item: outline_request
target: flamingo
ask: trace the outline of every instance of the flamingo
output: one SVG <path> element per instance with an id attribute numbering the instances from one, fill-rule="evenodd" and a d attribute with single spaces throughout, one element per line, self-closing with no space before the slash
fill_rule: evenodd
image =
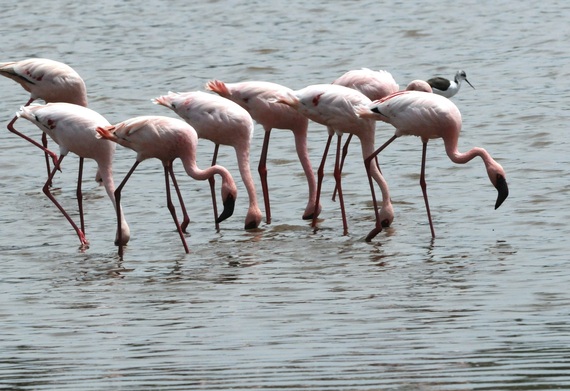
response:
<path id="1" fill-rule="evenodd" d="M 218 149 L 220 144 L 232 146 L 235 150 L 239 169 L 243 182 L 249 197 L 249 206 L 245 221 L 245 230 L 258 228 L 262 218 L 262 214 L 258 206 L 256 191 L 250 168 L 250 144 L 254 129 L 253 121 L 248 112 L 237 104 L 220 96 L 198 91 L 178 93 L 171 92 L 152 100 L 156 104 L 162 105 L 171 109 L 195 129 L 199 138 L 205 138 L 215 143 L 214 155 L 212 165 L 216 164 Z M 211 182 L 214 208 L 215 202 L 213 176 Z"/>
<path id="2" fill-rule="evenodd" d="M 211 166 L 203 171 L 196 166 L 196 149 L 198 137 L 191 125 L 179 119 L 160 116 L 140 116 L 126 120 L 115 125 L 100 127 L 96 129 L 100 137 L 113 141 L 138 153 L 135 162 L 115 191 L 116 206 L 120 208 L 121 192 L 126 183 L 139 164 L 144 160 L 150 158 L 156 158 L 162 161 L 165 176 L 167 204 L 186 252 L 189 251 L 183 232 L 176 216 L 174 206 L 171 200 L 169 179 L 169 175 L 183 205 L 173 169 L 173 162 L 176 158 L 180 158 L 187 174 L 195 180 L 205 180 L 218 173 L 222 178 L 222 186 L 221 190 L 224 209 L 217 219 L 218 223 L 230 217 L 233 213 L 237 191 L 233 178 L 227 169 L 218 165 Z M 122 243 L 119 239 L 119 257 L 123 257 L 123 248 Z M 119 233 L 121 233 L 122 220 L 118 219 Z"/>
<path id="3" fill-rule="evenodd" d="M 410 91 L 421 91 L 431 93 L 433 92 L 432 88 L 429 83 L 423 80 L 415 79 L 417 80 L 413 80 L 407 85 L 405 90 Z"/>
<path id="4" fill-rule="evenodd" d="M 47 103 L 58 102 L 70 103 L 87 107 L 87 99 L 85 83 L 76 71 L 66 64 L 49 59 L 39 58 L 32 58 L 24 60 L 0 63 L 0 74 L 13 80 L 20 84 L 24 89 L 30 93 L 30 98 L 24 106 L 28 106 L 37 99 L 41 99 Z M 14 128 L 14 124 L 19 116 L 15 116 L 7 126 L 8 130 L 43 150 L 46 156 L 46 164 L 48 177 L 50 173 L 49 156 L 56 165 L 57 156 L 47 148 L 47 138 L 45 133 L 42 134 L 42 145 Z M 96 178 L 100 179 L 99 173 Z"/>
<path id="5" fill-rule="evenodd" d="M 362 69 L 350 70 L 335 80 L 333 84 L 341 85 L 358 90 L 368 97 L 371 101 L 375 101 L 398 91 L 399 87 L 392 75 L 387 71 L 383 70 L 375 71 L 363 67 Z M 414 80 L 408 84 L 406 90 L 421 90 L 431 92 L 431 88 L 427 82 L 419 80 Z M 340 165 L 341 174 L 343 168 L 349 145 L 353 134 L 349 134 L 342 150 L 342 155 Z M 334 202 L 337 191 L 336 185 L 332 197 Z"/>
<path id="6" fill-rule="evenodd" d="M 316 182 L 309 156 L 307 142 L 308 119 L 289 106 L 274 102 L 277 96 L 292 92 L 292 90 L 284 86 L 274 83 L 262 81 L 250 81 L 235 83 L 227 83 L 217 80 L 211 80 L 206 85 L 206 89 L 210 90 L 225 98 L 232 100 L 247 110 L 255 121 L 263 126 L 265 133 L 258 169 L 260 175 L 265 206 L 267 224 L 271 223 L 270 201 L 267 180 L 267 156 L 270 137 L 272 129 L 287 129 L 292 131 L 295 141 L 296 151 L 306 177 L 308 186 L 308 201 L 302 219 L 311 220 L 319 215 L 322 207 L 316 203 Z"/>
<path id="7" fill-rule="evenodd" d="M 291 106 L 310 119 L 327 127 L 328 138 L 318 172 L 316 201 L 319 201 L 325 162 L 333 134 L 337 135 L 337 147 L 334 174 L 337 186 L 345 236 L 349 232 L 344 208 L 339 162 L 340 152 L 340 143 L 344 131 L 353 134 L 360 138 L 363 159 L 367 158 L 374 150 L 375 126 L 375 120 L 357 117 L 354 107 L 370 105 L 371 100 L 357 90 L 335 84 L 318 84 L 306 87 L 278 98 L 278 102 Z M 366 165 L 372 197 L 374 202 L 376 221 L 377 227 L 387 227 L 393 222 L 394 214 L 390 199 L 388 185 L 376 165 Z M 382 192 L 382 209 L 378 211 L 372 178 L 377 182 Z M 316 216 L 311 224 L 316 228 Z"/>
<path id="8" fill-rule="evenodd" d="M 120 245 L 126 244 L 130 237 L 130 231 L 120 206 L 116 203 L 114 193 L 115 189 L 112 172 L 112 162 L 116 145 L 110 141 L 100 140 L 96 137 L 96 128 L 100 126 L 108 126 L 109 122 L 102 116 L 93 110 L 78 105 L 67 103 L 51 103 L 44 105 L 22 106 L 16 117 L 22 117 L 33 123 L 58 144 L 60 149 L 60 156 L 43 187 L 43 191 L 46 195 L 56 206 L 76 231 L 83 248 L 87 248 L 89 243 L 85 236 L 85 229 L 81 188 L 84 157 L 95 160 L 98 166 L 99 177 L 116 209 L 117 215 L 121 221 L 120 229 L 116 235 L 115 244 Z M 77 184 L 77 197 L 80 219 L 80 229 L 74 222 L 69 215 L 49 191 L 49 184 L 60 167 L 62 160 L 70 151 L 79 156 L 79 170 Z"/>
<path id="9" fill-rule="evenodd" d="M 463 69 L 459 71 L 457 71 L 453 81 L 447 79 L 442 77 L 436 77 L 428 79 L 427 83 L 432 87 L 433 93 L 443 96 L 447 98 L 451 98 L 458 93 L 461 86 L 461 82 L 464 80 L 474 89 L 475 89 L 467 79 L 466 73 Z"/>
<path id="10" fill-rule="evenodd" d="M 381 100 L 373 102 L 367 106 L 356 107 L 355 111 L 362 118 L 376 119 L 393 125 L 397 130 L 393 136 L 366 159 L 366 164 L 370 165 L 372 160 L 385 148 L 398 137 L 406 135 L 414 135 L 421 138 L 423 144 L 420 183 L 422 190 L 431 231 L 432 238 L 436 238 L 430 212 L 425 179 L 425 168 L 427 144 L 430 139 L 442 137 L 447 155 L 454 163 L 463 164 L 468 162 L 477 156 L 482 158 L 488 175 L 491 182 L 498 192 L 498 197 L 495 204 L 496 210 L 508 196 L 508 189 L 505 172 L 500 164 L 495 161 L 485 149 L 476 147 L 464 153 L 458 152 L 457 145 L 462 123 L 461 115 L 455 104 L 443 96 L 419 91 L 403 91 L 391 95 Z M 366 240 L 371 240 L 379 231 L 375 228 L 368 236 Z"/>

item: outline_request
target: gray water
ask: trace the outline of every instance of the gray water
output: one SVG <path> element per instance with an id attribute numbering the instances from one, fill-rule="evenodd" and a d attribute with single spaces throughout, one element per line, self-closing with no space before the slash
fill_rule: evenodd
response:
<path id="1" fill-rule="evenodd" d="M 0 132 L 0 256 L 0 388 L 19 390 L 263 389 L 294 390 L 512 390 L 570 389 L 570 299 L 569 228 L 570 206 L 568 113 L 570 64 L 569 35 L 570 6 L 564 1 L 342 1 L 314 2 L 294 1 L 123 1 L 103 0 L 86 5 L 76 1 L 25 1 L 2 3 L 0 61 L 44 56 L 71 64 L 87 82 L 90 106 L 113 123 L 141 114 L 175 115 L 167 109 L 150 104 L 150 99 L 167 92 L 198 90 L 212 77 L 226 81 L 268 80 L 295 88 L 330 82 L 350 68 L 388 69 L 400 84 L 437 75 L 452 77 L 457 69 L 465 69 L 474 89 L 466 85 L 453 99 L 464 116 L 459 148 L 485 147 L 506 170 L 511 195 L 497 211 L 493 209 L 496 194 L 479 159 L 458 167 L 447 159 L 440 139 L 429 142 L 427 179 L 436 236 L 432 241 L 419 185 L 421 142 L 413 137 L 399 139 L 381 154 L 381 166 L 390 186 L 396 215 L 393 225 L 368 244 L 363 239 L 374 224 L 369 191 L 357 142 L 351 147 L 343 180 L 350 232 L 343 237 L 338 203 L 330 200 L 333 186 L 331 153 L 323 188 L 323 210 L 317 234 L 302 217 L 308 191 L 289 131 L 273 131 L 268 163 L 273 222 L 253 232 L 242 231 L 248 201 L 231 150 L 222 147 L 219 161 L 233 172 L 240 190 L 235 215 L 214 231 L 208 184 L 185 177 L 180 164 L 175 165 L 192 220 L 187 239 L 192 252 L 185 254 L 165 204 L 161 162 L 145 160 L 123 191 L 123 206 L 133 234 L 122 261 L 116 256 L 114 212 L 103 188 L 94 183 L 95 164 L 87 163 L 84 186 L 89 249 L 82 252 L 74 232 L 41 190 L 46 174 L 41 152 L 6 130 Z M 69 156 L 54 183 L 54 193 L 75 218 L 77 158 Z M 4 78 L 0 82 L 0 120 L 6 124 L 29 96 L 18 84 Z M 322 126 L 311 123 L 309 139 L 313 166 L 319 163 L 327 133 Z M 114 166 L 117 182 L 123 178 L 136 155 L 119 146 Z M 264 130 L 257 125 L 252 147 L 252 167 L 257 165 Z M 203 139 L 199 146 L 199 165 L 208 166 L 214 146 Z M 393 134 L 388 124 L 377 124 L 377 144 Z M 39 130 L 21 119 L 16 127 L 39 140 Z"/>

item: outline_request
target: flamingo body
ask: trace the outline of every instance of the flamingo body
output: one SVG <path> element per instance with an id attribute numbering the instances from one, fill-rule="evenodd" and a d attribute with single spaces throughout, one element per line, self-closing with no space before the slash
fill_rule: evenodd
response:
<path id="1" fill-rule="evenodd" d="M 61 156 L 44 187 L 44 192 L 56 205 L 76 230 L 83 246 L 89 244 L 84 237 L 83 214 L 81 204 L 81 174 L 83 157 L 95 160 L 98 166 L 98 175 L 116 209 L 117 207 L 114 195 L 115 190 L 112 172 L 112 162 L 116 144 L 106 140 L 101 140 L 97 138 L 96 128 L 102 126 L 108 126 L 109 122 L 97 112 L 82 106 L 68 103 L 51 103 L 44 105 L 23 106 L 17 115 L 30 121 L 47 134 L 59 145 Z M 69 216 L 51 195 L 48 184 L 53 176 L 59 168 L 61 161 L 70 151 L 81 157 L 78 184 L 78 200 L 80 207 L 81 229 L 78 229 Z M 123 222 L 121 235 L 117 234 L 116 241 L 121 237 L 122 244 L 126 244 L 130 237 L 130 232 L 121 210 L 118 208 L 118 215 Z"/>
<path id="2" fill-rule="evenodd" d="M 20 84 L 25 90 L 29 92 L 31 100 L 42 99 L 47 103 L 56 102 L 61 102 L 72 103 L 83 106 L 87 106 L 87 100 L 86 89 L 84 81 L 74 69 L 63 63 L 52 60 L 40 58 L 33 58 L 20 61 L 0 63 L 0 74 L 13 80 Z"/>
<path id="3" fill-rule="evenodd" d="M 250 81 L 235 83 L 227 83 L 217 80 L 207 82 L 206 88 L 225 98 L 232 100 L 248 111 L 252 118 L 264 127 L 265 135 L 258 170 L 260 174 L 268 223 L 270 223 L 270 208 L 266 161 L 267 157 L 270 134 L 272 129 L 287 129 L 292 131 L 294 136 L 297 155 L 306 176 L 309 192 L 307 205 L 303 214 L 303 219 L 312 219 L 320 213 L 321 209 L 320 205 L 316 205 L 316 183 L 311 163 L 309 157 L 307 142 L 308 119 L 290 106 L 274 102 L 277 97 L 293 92 L 290 88 L 274 83 L 262 81 Z"/>
<path id="4" fill-rule="evenodd" d="M 340 85 L 355 89 L 361 92 L 371 100 L 376 100 L 384 97 L 399 90 L 399 87 L 392 75 L 388 71 L 382 70 L 376 71 L 366 68 L 361 68 L 363 69 L 350 70 L 335 80 L 332 84 Z"/>
<path id="5" fill-rule="evenodd" d="M 250 168 L 250 145 L 254 130 L 253 120 L 248 112 L 236 103 L 222 97 L 200 91 L 193 92 L 177 93 L 170 92 L 153 100 L 154 103 L 170 108 L 195 129 L 199 137 L 207 139 L 218 145 L 229 145 L 235 149 L 240 173 L 249 197 L 249 207 L 245 222 L 245 229 L 257 228 L 260 224 L 262 215 L 258 205 L 256 191 Z"/>

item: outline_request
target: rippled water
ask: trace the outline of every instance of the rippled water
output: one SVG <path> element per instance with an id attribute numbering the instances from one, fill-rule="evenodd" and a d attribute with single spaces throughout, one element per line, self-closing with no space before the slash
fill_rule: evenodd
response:
<path id="1" fill-rule="evenodd" d="M 166 92 L 199 89 L 212 77 L 227 81 L 268 80 L 296 88 L 332 80 L 347 70 L 363 67 L 389 70 L 400 84 L 438 74 L 451 77 L 457 69 L 465 69 L 475 91 L 466 85 L 454 99 L 463 114 L 464 126 L 459 146 L 462 151 L 476 145 L 487 149 L 506 169 L 511 195 L 499 210 L 493 210 L 495 194 L 479 159 L 458 167 L 445 156 L 442 141 L 429 142 L 427 180 L 437 239 L 431 240 L 418 180 L 422 144 L 415 138 L 401 138 L 381 154 L 382 168 L 391 188 L 396 217 L 393 225 L 369 244 L 362 240 L 374 223 L 367 183 L 357 145 L 352 147 L 343 178 L 351 234 L 343 237 L 338 204 L 331 201 L 332 175 L 325 177 L 321 229 L 315 234 L 302 218 L 307 190 L 290 132 L 273 131 L 269 167 L 273 222 L 256 232 L 242 231 L 247 204 L 231 150 L 223 149 L 219 161 L 235 173 L 240 192 L 236 214 L 215 233 L 207 183 L 192 181 L 176 166 L 192 220 L 188 237 L 191 253 L 185 255 L 165 205 L 161 163 L 145 161 L 124 190 L 124 207 L 133 235 L 122 262 L 116 255 L 114 213 L 102 187 L 93 182 L 94 164 L 88 163 L 85 183 L 87 234 L 92 247 L 81 253 L 75 233 L 40 190 L 45 178 L 42 154 L 6 130 L 0 132 L 0 252 L 2 262 L 0 308 L 0 389 L 184 389 L 517 390 L 570 389 L 569 196 L 569 29 L 570 7 L 566 2 L 490 1 L 325 2 L 277 1 L 268 2 L 102 1 L 87 5 L 65 0 L 40 3 L 27 0 L 3 5 L 1 61 L 44 56 L 69 63 L 86 79 L 91 107 L 115 122 L 140 114 L 174 115 L 149 100 Z M 53 192 L 70 211 L 75 211 L 76 157 L 67 157 Z M 29 97 L 17 84 L 1 79 L 0 112 L 5 123 Z M 311 124 L 309 138 L 313 164 L 318 165 L 326 136 L 323 126 Z M 134 152 L 118 147 L 114 172 L 120 180 L 134 161 Z M 208 166 L 213 146 L 204 140 L 199 145 L 200 165 Z M 253 143 L 253 166 L 257 166 L 263 131 L 258 125 Z M 394 130 L 379 123 L 376 142 L 387 139 Z M 16 127 L 37 138 L 39 130 L 19 120 Z"/>

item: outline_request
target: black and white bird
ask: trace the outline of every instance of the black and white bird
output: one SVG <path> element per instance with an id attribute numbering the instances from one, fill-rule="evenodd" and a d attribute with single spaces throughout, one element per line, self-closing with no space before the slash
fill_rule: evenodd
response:
<path id="1" fill-rule="evenodd" d="M 460 88 L 462 80 L 464 80 L 474 89 L 475 89 L 467 79 L 465 70 L 457 71 L 455 76 L 454 81 L 441 77 L 436 77 L 428 79 L 427 83 L 432 87 L 433 93 L 444 96 L 445 97 L 450 98 L 457 94 Z"/>

